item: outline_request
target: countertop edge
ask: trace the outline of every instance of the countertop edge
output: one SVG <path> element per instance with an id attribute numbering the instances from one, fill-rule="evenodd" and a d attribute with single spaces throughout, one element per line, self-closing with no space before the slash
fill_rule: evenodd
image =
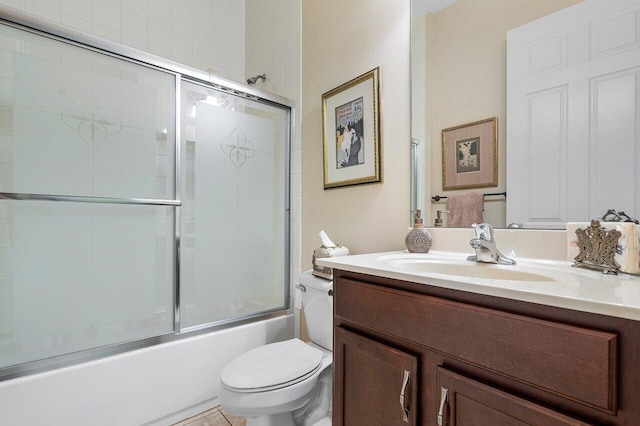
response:
<path id="1" fill-rule="evenodd" d="M 374 253 L 367 255 L 361 255 L 315 259 L 318 265 L 346 271 L 376 276 L 455 290 L 496 297 L 551 306 L 555 307 L 640 321 L 640 306 L 635 306 L 623 304 L 616 304 L 591 298 L 580 298 L 542 292 L 525 290 L 510 286 L 500 286 L 488 284 L 469 283 L 453 279 L 444 279 L 387 269 L 383 267 L 376 267 L 358 264 L 357 260 L 363 259 L 361 256 L 380 256 L 392 254 L 403 254 L 402 250 L 397 252 Z M 596 271 L 590 271 L 597 275 Z M 640 290 L 640 279 L 638 285 Z"/>

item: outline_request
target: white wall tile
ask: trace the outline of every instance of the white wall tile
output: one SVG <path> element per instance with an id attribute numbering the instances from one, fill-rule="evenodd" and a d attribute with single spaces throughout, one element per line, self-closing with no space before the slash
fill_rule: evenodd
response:
<path id="1" fill-rule="evenodd" d="M 148 3 L 147 15 L 148 19 L 164 23 L 170 29 L 170 19 L 171 9 L 169 0 L 149 0 Z"/>
<path id="2" fill-rule="evenodd" d="M 214 4 L 214 0 L 194 0 L 193 5 L 193 10 L 194 16 L 200 17 L 202 19 L 212 20 L 213 18 L 215 6 Z"/>
<path id="3" fill-rule="evenodd" d="M 121 15 L 122 21 L 122 31 L 123 35 L 134 37 L 138 39 L 147 40 L 147 20 L 143 16 L 127 11 L 122 11 Z"/>
<path id="4" fill-rule="evenodd" d="M 11 247 L 12 243 L 11 241 L 12 237 L 12 226 L 13 220 L 0 220 L 0 248 L 7 248 Z"/>
<path id="5" fill-rule="evenodd" d="M 291 215 L 290 217 L 291 221 L 295 221 L 299 222 L 301 219 L 301 200 L 300 196 L 296 196 L 292 193 L 291 204 Z"/>
<path id="6" fill-rule="evenodd" d="M 13 303 L 7 304 L 0 304 L 0 335 L 11 334 L 13 331 Z"/>
<path id="7" fill-rule="evenodd" d="M 68 14 L 63 12 L 61 15 L 61 24 L 76 29 L 89 33 L 92 33 L 93 27 L 91 20 L 86 20 L 78 17 L 74 15 Z"/>
<path id="8" fill-rule="evenodd" d="M 43 1 L 33 0 L 25 0 L 24 6 L 24 10 L 28 12 L 36 15 L 45 17 L 45 18 L 56 22 L 60 22 L 60 0 Z"/>
<path id="9" fill-rule="evenodd" d="M 146 38 L 140 38 L 124 34 L 123 33 L 122 37 L 121 42 L 126 45 L 143 51 L 148 51 L 148 44 Z"/>
<path id="10" fill-rule="evenodd" d="M 119 0 L 100 0 L 103 1 L 105 3 L 116 7 L 119 8 L 121 7 L 121 3 L 123 3 L 123 1 Z M 124 2 L 129 1 L 131 0 L 124 0 Z"/>
<path id="11" fill-rule="evenodd" d="M 178 11 L 173 7 L 171 10 L 171 18 L 170 20 L 171 30 L 173 34 L 189 35 L 191 38 L 193 35 L 193 13 L 186 13 L 182 10 Z"/>
<path id="12" fill-rule="evenodd" d="M 12 163 L 13 159 L 13 136 L 5 135 L 0 135 L 0 163 Z"/>
<path id="13" fill-rule="evenodd" d="M 9 248 L 0 248 L 0 269 L 3 275 L 13 275 L 13 249 Z"/>
<path id="14" fill-rule="evenodd" d="M 214 4 L 217 9 L 225 11 L 229 11 L 231 8 L 232 4 L 231 0 L 214 0 Z"/>
<path id="15" fill-rule="evenodd" d="M 121 30 L 121 15 L 120 10 L 116 5 L 108 3 L 104 0 L 97 0 L 94 2 L 93 13 L 93 21 L 95 26 L 107 28 L 113 31 L 120 32 Z"/>
<path id="16" fill-rule="evenodd" d="M 13 81 L 10 79 L 0 77 L 0 105 L 7 106 L 13 105 Z"/>
<path id="17" fill-rule="evenodd" d="M 206 18 L 199 15 L 194 15 L 193 21 L 194 35 L 194 39 L 199 40 L 204 40 L 208 42 L 210 47 L 212 41 L 215 36 L 214 25 L 215 25 L 213 17 Z"/>
<path id="18" fill-rule="evenodd" d="M 171 46 L 171 32 L 170 27 L 166 23 L 161 21 L 149 20 L 147 28 L 147 39 L 150 46 L 153 45 L 161 47 L 170 50 Z"/>
<path id="19" fill-rule="evenodd" d="M 98 36 L 113 41 L 126 44 L 203 70 L 214 69 L 219 75 L 241 82 L 245 82 L 245 49 L 244 0 L 182 0 L 178 1 L 160 0 L 0 0 L 0 4 L 5 4 Z M 13 71 L 9 61 L 0 60 L 6 71 L 0 70 L 0 75 L 7 77 Z M 199 40 L 195 49 L 195 39 Z"/>
<path id="20" fill-rule="evenodd" d="M 24 5 L 25 1 L 23 0 L 3 0 L 3 2 L 2 3 L 6 5 L 20 10 L 24 10 Z"/>
<path id="21" fill-rule="evenodd" d="M 91 22 L 93 18 L 93 2 L 85 0 L 61 0 L 61 10 L 62 14 L 70 15 L 87 21 Z"/>
<path id="22" fill-rule="evenodd" d="M 143 17 L 147 16 L 147 0 L 127 0 L 122 2 L 122 12 L 129 12 L 137 15 Z"/>
<path id="23" fill-rule="evenodd" d="M 171 56 L 171 50 L 162 46 L 153 44 L 154 43 L 148 43 L 147 46 L 148 52 L 165 58 L 170 58 Z"/>
<path id="24" fill-rule="evenodd" d="M 0 77 L 13 78 L 13 52 L 11 51 L 2 49 L 0 52 Z"/>
<path id="25" fill-rule="evenodd" d="M 121 42 L 122 37 L 121 36 L 121 32 L 94 24 L 93 27 L 93 34 L 111 41 Z"/>
<path id="26" fill-rule="evenodd" d="M 13 108 L 4 106 L 0 106 L 0 134 L 9 135 L 13 134 Z"/>
<path id="27" fill-rule="evenodd" d="M 295 100 L 300 98 L 300 57 L 299 53 L 300 37 L 300 13 L 299 0 L 246 0 L 246 6 L 245 67 L 247 77 L 264 72 L 268 74 L 268 81 L 258 87 Z"/>
<path id="28" fill-rule="evenodd" d="M 5 304 L 13 302 L 13 298 L 12 277 L 10 276 L 4 276 L 0 275 L 0 304 Z"/>

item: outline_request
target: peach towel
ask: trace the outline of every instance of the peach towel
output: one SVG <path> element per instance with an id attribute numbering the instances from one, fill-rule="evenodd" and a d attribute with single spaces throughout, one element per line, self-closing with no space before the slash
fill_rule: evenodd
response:
<path id="1" fill-rule="evenodd" d="M 447 198 L 447 208 L 449 212 L 448 217 L 448 226 L 453 227 L 469 227 L 474 223 L 483 223 L 484 196 L 482 193 L 476 192 L 466 192 L 464 193 L 449 195 Z"/>

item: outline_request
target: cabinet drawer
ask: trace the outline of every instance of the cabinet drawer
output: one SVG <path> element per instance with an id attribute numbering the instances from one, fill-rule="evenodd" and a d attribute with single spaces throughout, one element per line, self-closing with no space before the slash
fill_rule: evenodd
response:
<path id="1" fill-rule="evenodd" d="M 528 317 L 364 283 L 346 279 L 336 279 L 334 295 L 335 315 L 345 320 L 416 343 L 523 383 L 612 414 L 616 413 L 616 364 L 617 338 L 616 334 L 577 327 Z"/>
<path id="2" fill-rule="evenodd" d="M 519 426 L 589 426 L 591 425 L 503 391 L 479 382 L 467 377 L 439 367 L 437 374 L 437 378 L 440 399 L 438 406 L 444 408 L 437 413 L 443 418 L 442 424 L 448 426 L 472 424 L 478 426 L 486 425 Z"/>

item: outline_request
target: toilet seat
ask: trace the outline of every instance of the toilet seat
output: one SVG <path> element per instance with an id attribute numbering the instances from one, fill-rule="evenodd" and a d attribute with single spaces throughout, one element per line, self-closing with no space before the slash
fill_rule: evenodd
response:
<path id="1" fill-rule="evenodd" d="M 229 363 L 221 373 L 221 382 L 229 390 L 241 393 L 264 392 L 290 386 L 300 382 L 315 374 L 322 367 L 322 360 L 325 356 L 323 352 L 305 343 L 298 338 L 270 344 L 259 347 L 245 353 Z"/>

